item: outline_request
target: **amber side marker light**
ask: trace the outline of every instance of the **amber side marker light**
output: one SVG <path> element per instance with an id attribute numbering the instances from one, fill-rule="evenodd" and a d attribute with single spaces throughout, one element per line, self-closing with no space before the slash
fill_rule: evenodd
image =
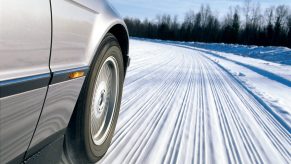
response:
<path id="1" fill-rule="evenodd" d="M 69 74 L 69 78 L 72 79 L 78 78 L 84 76 L 85 73 L 81 71 L 77 71 L 79 72 L 74 72 Z"/>

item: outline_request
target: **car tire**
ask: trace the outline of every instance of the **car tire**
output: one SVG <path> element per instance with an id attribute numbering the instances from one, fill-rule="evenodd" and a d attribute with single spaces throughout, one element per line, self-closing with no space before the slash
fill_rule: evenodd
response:
<path id="1" fill-rule="evenodd" d="M 65 156 L 70 163 L 95 163 L 103 157 L 107 151 L 110 145 L 113 136 L 119 113 L 121 100 L 124 77 L 125 72 L 121 49 L 117 40 L 112 34 L 108 33 L 101 42 L 96 55 L 91 65 L 90 70 L 86 78 L 74 111 L 65 135 L 64 150 Z"/>

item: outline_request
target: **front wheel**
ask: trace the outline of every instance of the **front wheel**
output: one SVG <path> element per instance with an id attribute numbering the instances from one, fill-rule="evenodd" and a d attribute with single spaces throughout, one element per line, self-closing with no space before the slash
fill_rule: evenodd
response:
<path id="1" fill-rule="evenodd" d="M 67 160 L 71 163 L 95 163 L 104 156 L 110 145 L 113 136 L 119 113 L 124 77 L 124 67 L 121 49 L 116 38 L 112 34 L 108 33 L 101 43 L 97 54 L 91 66 L 88 76 L 86 79 L 78 100 L 66 134 L 64 150 Z"/>

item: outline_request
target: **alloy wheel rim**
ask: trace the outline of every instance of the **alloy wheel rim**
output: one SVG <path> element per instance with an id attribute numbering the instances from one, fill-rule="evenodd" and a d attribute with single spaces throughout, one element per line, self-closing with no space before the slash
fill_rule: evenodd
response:
<path id="1" fill-rule="evenodd" d="M 116 59 L 110 55 L 105 61 L 101 67 L 98 74 L 95 84 L 93 93 L 93 97 L 91 107 L 91 136 L 93 141 L 95 145 L 100 145 L 104 143 L 109 133 L 112 123 L 113 118 L 115 111 L 118 94 L 119 89 L 118 76 L 119 78 L 118 69 L 118 65 Z"/>

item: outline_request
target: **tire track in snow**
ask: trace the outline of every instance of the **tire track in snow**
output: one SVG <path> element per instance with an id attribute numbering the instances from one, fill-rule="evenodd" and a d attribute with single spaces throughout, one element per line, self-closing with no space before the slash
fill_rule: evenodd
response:
<path id="1" fill-rule="evenodd" d="M 175 163 L 288 163 L 291 159 L 290 150 L 291 140 L 290 133 L 266 110 L 264 106 L 231 75 L 201 52 L 193 50 L 161 44 L 132 40 L 130 53 L 132 61 L 126 78 L 120 115 L 111 147 L 105 156 L 99 163 Z"/>
<path id="2" fill-rule="evenodd" d="M 285 144 L 289 145 L 287 147 L 290 147 L 291 142 L 290 141 L 290 135 L 288 132 L 288 127 L 287 130 L 284 123 L 284 125 L 280 124 L 281 120 L 279 121 L 275 119 L 278 117 L 274 117 L 271 112 L 269 114 L 269 109 L 267 110 L 263 107 L 264 103 L 263 105 L 253 99 L 252 98 L 252 103 L 247 102 L 248 100 L 244 98 L 245 96 L 236 88 L 238 87 L 242 87 L 240 88 L 244 89 L 241 85 L 235 86 L 232 83 L 231 87 L 234 92 L 240 99 L 245 104 L 255 117 L 253 118 L 256 118 L 257 122 L 259 122 L 261 126 L 265 131 L 269 138 L 278 149 L 282 151 L 283 155 L 284 153 L 286 157 L 290 157 L 290 153 L 286 147 L 285 145 Z M 271 130 L 271 128 L 267 126 L 270 124 L 274 124 L 276 129 Z M 285 143 L 280 141 L 281 136 L 283 138 L 289 138 Z M 255 104 L 260 110 L 253 111 L 257 108 L 253 108 Z M 264 121 L 261 120 L 265 118 L 266 120 Z M 261 111 L 264 114 L 260 114 Z M 253 102 L 254 104 L 253 106 L 252 104 Z"/>

